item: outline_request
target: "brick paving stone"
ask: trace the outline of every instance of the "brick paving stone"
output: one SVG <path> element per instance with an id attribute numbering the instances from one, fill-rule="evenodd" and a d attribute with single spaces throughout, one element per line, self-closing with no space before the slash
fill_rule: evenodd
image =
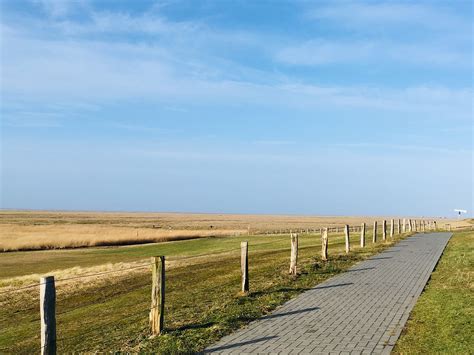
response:
<path id="1" fill-rule="evenodd" d="M 335 353 L 390 354 L 411 311 L 429 278 L 447 243 L 451 237 L 451 233 L 430 233 L 418 234 L 401 241 L 394 246 L 354 266 L 346 272 L 332 278 L 318 285 L 289 301 L 269 315 L 265 316 L 207 348 L 204 352 L 222 354 L 227 353 L 298 354 L 328 354 Z"/>

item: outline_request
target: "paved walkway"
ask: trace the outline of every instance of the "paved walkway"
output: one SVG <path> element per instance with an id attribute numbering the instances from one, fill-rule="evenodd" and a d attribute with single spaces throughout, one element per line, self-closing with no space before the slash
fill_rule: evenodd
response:
<path id="1" fill-rule="evenodd" d="M 310 353 L 353 354 L 390 353 L 411 311 L 429 278 L 451 235 L 450 233 L 418 234 L 401 241 L 396 245 L 377 255 L 356 265 L 344 273 L 332 278 L 291 300 L 271 314 L 261 318 L 248 326 L 222 339 L 216 344 L 208 348 L 205 352 L 228 353 L 280 353 L 285 354 Z"/>

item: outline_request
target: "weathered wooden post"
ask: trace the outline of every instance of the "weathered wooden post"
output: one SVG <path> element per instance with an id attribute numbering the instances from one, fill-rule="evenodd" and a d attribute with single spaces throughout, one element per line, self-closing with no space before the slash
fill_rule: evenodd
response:
<path id="1" fill-rule="evenodd" d="M 403 218 L 402 231 L 404 234 L 406 231 L 406 218 Z"/>
<path id="2" fill-rule="evenodd" d="M 384 242 L 386 239 L 387 235 L 386 231 L 387 233 L 387 227 L 386 220 L 383 220 L 382 227 L 382 235 Z"/>
<path id="3" fill-rule="evenodd" d="M 349 225 L 345 225 L 344 229 L 345 237 L 345 251 L 347 255 L 350 251 L 350 238 Z"/>
<path id="4" fill-rule="evenodd" d="M 409 227 L 408 231 L 411 232 L 412 232 L 413 228 L 412 224 L 412 220 L 410 218 L 408 221 L 408 229 Z"/>
<path id="5" fill-rule="evenodd" d="M 390 230 L 390 238 L 393 238 L 394 234 L 394 219 L 391 219 Z"/>
<path id="6" fill-rule="evenodd" d="M 241 267 L 242 285 L 241 290 L 243 294 L 245 294 L 249 292 L 249 286 L 248 265 L 248 243 L 249 242 L 245 241 L 241 243 Z"/>
<path id="7" fill-rule="evenodd" d="M 401 222 L 399 218 L 397 221 L 397 234 L 400 234 L 401 232 L 401 224 L 400 226 Z"/>
<path id="8" fill-rule="evenodd" d="M 321 256 L 323 261 L 327 261 L 328 259 L 328 228 L 324 228 L 321 235 L 322 247 L 322 252 Z"/>
<path id="9" fill-rule="evenodd" d="M 164 329 L 164 315 L 165 293 L 165 256 L 160 256 L 151 258 L 152 266 L 152 289 L 151 300 L 150 321 L 150 325 L 152 336 L 160 335 Z"/>
<path id="10" fill-rule="evenodd" d="M 297 268 L 298 248 L 298 234 L 293 234 L 292 232 L 291 237 L 291 250 L 290 263 L 290 267 L 289 274 L 292 275 L 296 276 L 297 274 Z"/>
<path id="11" fill-rule="evenodd" d="M 377 239 L 377 221 L 374 221 L 373 228 L 373 243 L 376 243 Z"/>
<path id="12" fill-rule="evenodd" d="M 361 226 L 360 244 L 361 247 L 365 247 L 365 236 L 366 224 L 364 223 L 362 223 Z"/>
<path id="13" fill-rule="evenodd" d="M 40 277 L 40 308 L 41 330 L 41 355 L 52 355 L 56 354 L 56 348 L 57 344 L 56 339 L 56 312 L 55 308 L 56 304 L 56 297 L 54 276 Z"/>

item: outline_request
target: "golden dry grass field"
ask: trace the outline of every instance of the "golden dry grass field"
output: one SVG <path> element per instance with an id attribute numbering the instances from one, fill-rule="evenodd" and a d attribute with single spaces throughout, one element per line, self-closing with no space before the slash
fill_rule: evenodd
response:
<path id="1" fill-rule="evenodd" d="M 314 229 L 322 227 L 341 227 L 345 224 L 359 225 L 364 221 L 370 225 L 375 220 L 395 218 L 402 218 L 398 216 L 392 217 L 308 216 L 204 214 L 154 213 L 68 212 L 32 211 L 16 211 L 2 210 L 0 214 L 0 250 L 5 251 L 70 248 L 100 246 L 127 245 L 139 244 L 214 236 L 235 236 L 249 233 L 258 234 L 283 230 Z M 437 220 L 440 227 L 449 222 L 454 226 L 466 222 L 453 220 Z"/>

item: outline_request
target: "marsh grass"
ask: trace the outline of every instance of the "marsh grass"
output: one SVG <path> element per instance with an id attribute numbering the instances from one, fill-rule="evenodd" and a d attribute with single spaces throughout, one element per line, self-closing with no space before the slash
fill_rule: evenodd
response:
<path id="1" fill-rule="evenodd" d="M 231 236 L 247 234 L 249 226 L 252 234 L 258 234 L 277 231 L 283 229 L 289 230 L 312 229 L 323 227 L 341 227 L 345 224 L 358 227 L 363 222 L 367 223 L 369 231 L 374 219 L 381 220 L 383 217 L 326 216 L 287 216 L 253 215 L 197 214 L 160 213 L 63 212 L 43 211 L 18 211 L 0 210 L 0 251 L 38 250 L 131 245 L 214 236 Z M 460 225 L 470 225 L 466 220 L 438 220 L 439 227 L 449 222 L 454 229 Z M 385 217 L 389 221 L 392 217 Z"/>

